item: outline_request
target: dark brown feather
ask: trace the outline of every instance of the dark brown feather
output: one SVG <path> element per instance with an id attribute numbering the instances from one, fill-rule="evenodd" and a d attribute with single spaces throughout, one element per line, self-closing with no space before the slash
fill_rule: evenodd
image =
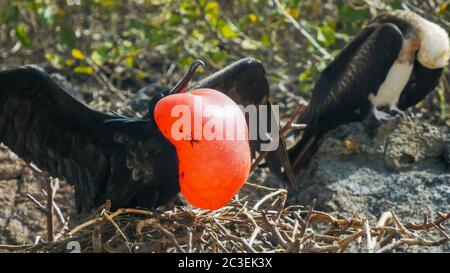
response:
<path id="1" fill-rule="evenodd" d="M 289 151 L 294 172 L 297 173 L 308 164 L 312 156 L 318 148 L 318 142 L 325 133 L 343 124 L 364 119 L 372 108 L 368 98 L 371 93 L 376 95 L 379 87 L 383 82 L 392 65 L 398 57 L 403 44 L 403 35 L 399 28 L 393 24 L 389 23 L 382 24 L 374 23 L 360 33 L 327 67 L 321 74 L 312 92 L 311 100 L 304 114 L 298 122 L 308 125 L 301 138 Z"/>
<path id="2" fill-rule="evenodd" d="M 75 187 L 77 207 L 79 211 L 88 211 L 103 204 L 109 198 L 114 208 L 123 207 L 153 207 L 163 204 L 179 192 L 176 151 L 173 146 L 163 137 L 152 120 L 138 120 L 100 113 L 88 107 L 71 96 L 43 71 L 34 67 L 23 67 L 0 72 L 0 140 L 27 162 L 32 162 L 51 175 L 66 180 Z M 121 142 L 113 137 L 120 134 L 127 141 Z M 132 158 L 133 164 L 128 167 L 126 163 L 127 158 Z M 151 141 L 156 148 L 145 144 Z"/>

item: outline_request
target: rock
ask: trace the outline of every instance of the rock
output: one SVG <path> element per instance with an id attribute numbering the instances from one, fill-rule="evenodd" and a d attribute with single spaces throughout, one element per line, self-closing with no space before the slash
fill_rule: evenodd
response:
<path id="1" fill-rule="evenodd" d="M 0 229 L 3 229 L 7 224 L 8 219 L 10 218 L 13 212 L 15 204 L 15 195 L 18 188 L 18 181 L 16 180 L 3 180 L 0 184 L 0 193 L 2 193 L 0 196 L 0 207 L 2 212 L 0 215 Z"/>
<path id="2" fill-rule="evenodd" d="M 19 158 L 6 147 L 1 144 L 0 145 L 0 180 L 4 180 L 13 179 L 20 177 L 23 167 L 24 169 L 25 164 L 23 161 L 19 160 Z"/>
<path id="3" fill-rule="evenodd" d="M 324 138 L 323 143 L 307 168 L 300 174 L 301 188 L 298 193 L 296 202 L 303 204 L 310 204 L 313 199 L 317 199 L 316 208 L 340 214 L 349 217 L 356 216 L 368 218 L 373 224 L 385 211 L 395 211 L 402 221 L 421 221 L 424 213 L 429 213 L 432 217 L 436 216 L 436 212 L 448 212 L 450 208 L 450 173 L 448 169 L 448 165 L 443 158 L 448 160 L 449 142 L 449 135 L 448 128 L 440 128 L 415 120 L 398 120 L 393 123 L 389 123 L 379 129 L 374 141 L 370 140 L 362 123 L 347 124 L 327 134 Z M 432 251 L 450 251 L 450 246 L 446 245 L 428 249 Z"/>
<path id="4" fill-rule="evenodd" d="M 445 153 L 445 129 L 432 126 L 428 124 L 417 124 L 408 119 L 408 120 L 399 123 L 386 140 L 385 155 L 384 162 L 385 160 L 386 167 L 397 171 L 403 168 L 410 166 L 428 158 L 435 158 L 439 157 Z"/>
<path id="5" fill-rule="evenodd" d="M 45 198 L 42 193 L 39 178 L 31 172 L 24 162 L 8 149 L 4 146 L 0 145 L 0 244 L 14 244 L 33 243 L 37 236 L 46 237 L 46 217 L 26 196 L 27 192 L 32 195 L 41 202 L 45 204 Z M 72 217 L 75 215 L 73 191 L 70 186 L 62 181 L 60 189 L 55 196 L 55 201 L 60 207 L 64 217 Z M 55 216 L 55 230 L 59 231 L 61 227 L 57 222 Z"/>

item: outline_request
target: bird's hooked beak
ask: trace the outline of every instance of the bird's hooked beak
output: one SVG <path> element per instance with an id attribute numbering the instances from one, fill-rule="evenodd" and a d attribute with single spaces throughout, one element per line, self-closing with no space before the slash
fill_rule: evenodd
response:
<path id="1" fill-rule="evenodd" d="M 182 93 L 186 91 L 186 88 L 192 77 L 195 72 L 196 72 L 197 68 L 201 66 L 201 67 L 205 68 L 205 64 L 203 61 L 199 60 L 195 60 L 181 80 L 168 92 L 169 95 L 178 93 Z"/>

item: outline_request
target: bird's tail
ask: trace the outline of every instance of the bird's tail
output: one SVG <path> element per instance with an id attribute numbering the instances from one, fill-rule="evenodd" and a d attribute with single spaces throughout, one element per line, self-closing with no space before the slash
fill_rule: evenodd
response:
<path id="1" fill-rule="evenodd" d="M 318 130 L 318 123 L 316 119 L 313 119 L 308 122 L 306 120 L 299 122 L 307 124 L 307 126 L 298 142 L 292 147 L 288 150 L 289 157 L 292 167 L 293 172 L 297 175 L 301 169 L 305 168 L 308 164 L 310 160 L 317 150 L 319 146 L 318 144 L 318 140 L 320 137 Z"/>
<path id="2" fill-rule="evenodd" d="M 278 139 L 279 143 L 277 149 L 268 153 L 265 159 L 267 165 L 272 173 L 273 173 L 278 177 L 285 179 L 287 179 L 292 187 L 296 187 L 296 178 L 292 170 L 286 144 L 284 139 L 282 130 L 279 130 L 280 135 Z M 267 103 L 268 108 L 272 111 L 273 104 L 269 96 Z M 274 116 L 275 116 L 273 112 L 269 112 L 272 117 L 266 119 L 270 120 Z M 277 126 L 279 126 L 279 122 L 277 119 Z"/>

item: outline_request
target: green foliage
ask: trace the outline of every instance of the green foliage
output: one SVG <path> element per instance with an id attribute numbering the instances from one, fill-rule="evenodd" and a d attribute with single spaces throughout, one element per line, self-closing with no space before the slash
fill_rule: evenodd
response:
<path id="1" fill-rule="evenodd" d="M 32 41 L 27 32 L 27 27 L 25 24 L 21 23 L 19 24 L 18 24 L 15 30 L 15 33 L 17 38 L 23 45 L 27 46 L 31 46 L 32 42 Z"/>
<path id="2" fill-rule="evenodd" d="M 61 26 L 59 34 L 60 41 L 62 45 L 64 45 L 70 49 L 74 48 L 76 46 L 77 38 L 72 28 L 68 26 Z"/>
<path id="3" fill-rule="evenodd" d="M 20 42 L 19 53 L 27 48 L 43 49 L 41 59 L 46 60 L 56 68 L 79 74 L 93 75 L 95 65 L 114 79 L 119 80 L 129 77 L 140 80 L 153 76 L 166 84 L 174 81 L 166 72 L 170 70 L 179 75 L 196 58 L 205 60 L 211 72 L 243 57 L 250 56 L 260 59 L 264 64 L 271 81 L 289 82 L 288 87 L 291 91 L 306 95 L 311 91 L 319 74 L 329 62 L 299 32 L 278 10 L 271 0 L 248 0 L 226 1 L 200 0 L 152 0 L 134 1 L 112 0 L 81 0 L 81 6 L 69 6 L 66 0 L 2 0 L 0 4 L 0 24 L 12 38 L 6 48 L 12 48 Z M 368 1 L 280 0 L 288 13 L 323 47 L 333 55 L 337 54 L 354 35 L 362 29 L 372 17 L 385 10 L 401 8 L 401 0 L 381 1 L 379 6 L 367 5 Z M 435 0 L 432 12 L 450 18 L 448 1 Z"/>

